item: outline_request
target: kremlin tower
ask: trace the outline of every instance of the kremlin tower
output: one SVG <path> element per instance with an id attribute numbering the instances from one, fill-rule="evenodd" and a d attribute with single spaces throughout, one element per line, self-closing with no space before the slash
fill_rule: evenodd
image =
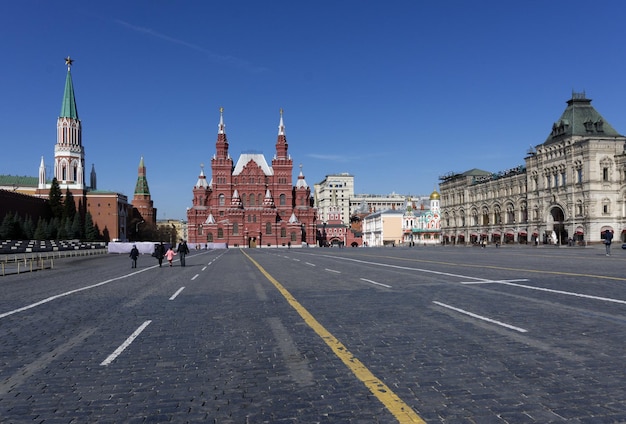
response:
<path id="1" fill-rule="evenodd" d="M 134 192 L 133 203 L 132 201 L 133 211 L 131 229 L 133 224 L 136 233 L 139 233 L 139 229 L 140 225 L 145 223 L 150 227 L 156 227 L 157 210 L 154 208 L 150 193 L 146 176 L 146 169 L 143 156 L 142 155 L 138 168 L 138 175 Z"/>

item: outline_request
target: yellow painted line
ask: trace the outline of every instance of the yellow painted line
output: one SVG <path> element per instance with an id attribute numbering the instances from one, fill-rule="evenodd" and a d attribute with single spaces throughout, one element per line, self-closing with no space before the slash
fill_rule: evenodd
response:
<path id="1" fill-rule="evenodd" d="M 570 276 L 579 277 L 583 277 L 621 281 L 626 281 L 626 277 L 619 277 L 602 275 L 555 271 L 535 269 L 519 268 L 506 267 L 491 265 L 477 264 L 448 262 L 444 261 L 424 260 L 409 258 L 404 258 L 370 255 L 362 255 L 364 256 L 373 257 L 378 259 L 383 258 L 405 261 L 423 263 L 428 263 L 459 267 L 472 268 L 482 268 L 521 272 L 548 274 Z"/>
<path id="2" fill-rule="evenodd" d="M 425 424 L 425 421 L 414 412 L 412 408 L 403 401 L 383 382 L 375 376 L 336 338 L 327 330 L 275 279 L 257 262 L 242 250 L 241 251 L 278 290 L 288 302 L 298 313 L 309 326 L 319 335 L 335 354 L 372 393 L 389 411 L 400 423 L 416 423 Z"/>

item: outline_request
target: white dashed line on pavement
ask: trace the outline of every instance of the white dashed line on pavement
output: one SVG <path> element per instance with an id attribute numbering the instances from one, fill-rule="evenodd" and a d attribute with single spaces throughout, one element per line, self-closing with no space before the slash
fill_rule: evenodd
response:
<path id="1" fill-rule="evenodd" d="M 434 301 L 432 302 L 436 304 L 445 308 L 450 309 L 463 314 L 488 322 L 492 323 L 523 333 L 528 331 L 525 329 L 508 324 L 495 320 L 486 317 L 458 308 L 440 302 Z"/>
<path id="2" fill-rule="evenodd" d="M 186 287 L 182 287 L 176 291 L 169 299 L 170 301 L 175 299 L 184 289 Z"/>
<path id="3" fill-rule="evenodd" d="M 117 358 L 139 335 L 151 322 L 151 320 L 146 321 L 130 336 L 110 355 L 99 365 L 103 366 L 107 366 Z"/>
<path id="4" fill-rule="evenodd" d="M 392 286 L 377 282 L 375 282 L 375 281 L 363 278 L 360 278 L 360 280 L 373 284 L 381 286 L 388 288 L 391 288 Z"/>

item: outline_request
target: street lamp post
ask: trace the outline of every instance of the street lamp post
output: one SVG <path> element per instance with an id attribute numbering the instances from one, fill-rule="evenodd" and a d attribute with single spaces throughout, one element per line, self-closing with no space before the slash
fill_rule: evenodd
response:
<path id="1" fill-rule="evenodd" d="M 141 221 L 136 223 L 135 230 L 135 236 L 138 241 L 139 239 L 139 225 L 144 223 L 145 221 L 143 220 Z"/>

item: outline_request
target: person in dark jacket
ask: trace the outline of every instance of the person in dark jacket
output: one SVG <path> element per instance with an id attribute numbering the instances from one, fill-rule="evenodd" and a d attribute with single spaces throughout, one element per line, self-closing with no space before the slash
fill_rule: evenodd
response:
<path id="1" fill-rule="evenodd" d="M 177 249 L 177 251 L 180 256 L 180 262 L 182 267 L 186 266 L 185 260 L 186 254 L 190 253 L 189 252 L 189 249 L 185 240 L 181 239 Z"/>
<path id="2" fill-rule="evenodd" d="M 136 246 L 137 245 L 133 245 L 132 249 L 131 249 L 129 257 L 132 259 L 132 263 L 131 268 L 137 268 L 137 261 L 139 254 L 139 252 Z"/>
<path id="3" fill-rule="evenodd" d="M 165 255 L 165 245 L 161 241 L 157 246 L 156 244 L 154 255 L 157 259 L 159 264 L 159 267 L 163 267 L 162 266 L 163 259 Z"/>
<path id="4" fill-rule="evenodd" d="M 606 256 L 610 256 L 611 253 L 610 250 L 613 237 L 613 232 L 609 230 L 606 230 L 605 233 L 604 243 L 606 248 Z"/>

